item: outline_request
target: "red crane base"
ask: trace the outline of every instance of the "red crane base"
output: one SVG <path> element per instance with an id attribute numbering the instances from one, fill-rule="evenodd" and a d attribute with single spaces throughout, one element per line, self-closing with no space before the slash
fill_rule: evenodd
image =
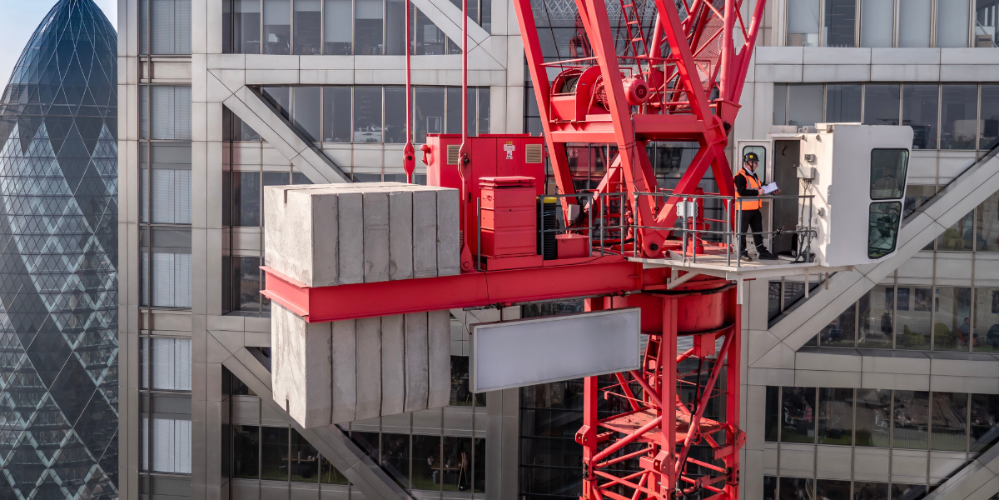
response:
<path id="1" fill-rule="evenodd" d="M 739 450 L 745 441 L 745 433 L 739 429 L 740 308 L 736 302 L 735 289 L 729 282 L 713 279 L 692 283 L 684 289 L 586 300 L 587 311 L 624 307 L 640 307 L 642 311 L 642 332 L 649 338 L 641 370 L 601 378 L 591 377 L 584 380 L 584 424 L 575 439 L 583 448 L 584 483 L 581 499 L 615 500 L 666 499 L 698 494 L 703 499 L 738 499 Z M 693 347 L 677 353 L 677 339 L 684 336 L 691 337 Z M 717 409 L 716 420 L 704 417 L 708 407 Z M 605 407 L 624 409 L 616 412 Z"/>

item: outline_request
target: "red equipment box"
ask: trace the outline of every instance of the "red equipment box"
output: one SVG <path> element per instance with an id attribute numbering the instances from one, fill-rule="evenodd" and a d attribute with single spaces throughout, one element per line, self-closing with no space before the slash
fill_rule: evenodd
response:
<path id="1" fill-rule="evenodd" d="M 476 137 L 470 137 L 468 146 L 470 159 L 469 165 L 471 174 L 466 180 L 468 184 L 461 214 L 468 219 L 468 242 L 473 258 L 478 253 L 477 242 L 477 218 L 476 201 L 481 195 L 480 181 L 485 178 L 521 176 L 532 179 L 534 192 L 531 196 L 532 210 L 535 196 L 544 194 L 545 179 L 544 138 L 539 136 L 533 137 L 529 134 L 483 134 Z M 461 134 L 428 134 L 423 159 L 427 167 L 428 185 L 462 189 L 461 179 L 458 172 Z M 487 201 L 483 200 L 483 209 Z"/>
<path id="2" fill-rule="evenodd" d="M 543 259 L 536 251 L 537 233 L 537 217 L 536 198 L 533 178 L 522 176 L 511 176 L 507 177 L 485 177 L 480 179 L 481 207 L 481 252 L 485 260 L 486 268 L 491 270 L 542 265 Z"/>
<path id="3" fill-rule="evenodd" d="M 558 255 L 558 259 L 590 257 L 590 241 L 588 236 L 580 234 L 568 233 L 570 234 L 560 234 L 556 235 Z"/>

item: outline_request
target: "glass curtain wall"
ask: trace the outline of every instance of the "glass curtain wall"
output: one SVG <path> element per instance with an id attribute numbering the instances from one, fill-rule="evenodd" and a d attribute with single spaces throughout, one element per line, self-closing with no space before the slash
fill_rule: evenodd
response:
<path id="1" fill-rule="evenodd" d="M 296 55 L 400 55 L 405 54 L 405 3 L 401 0 L 224 0 L 223 43 L 225 53 Z M 140 44 L 144 54 L 149 52 L 148 46 L 153 46 L 153 54 L 190 54 L 190 0 L 140 0 L 140 15 L 145 16 Z M 460 54 L 460 47 L 446 36 L 425 14 L 412 7 L 412 49 L 414 54 Z M 491 29 L 491 0 L 471 0 L 469 4 L 469 16 L 487 31 Z M 146 20 L 149 9 L 170 14 L 175 17 L 161 16 L 173 24 L 165 26 Z"/>
<path id="2" fill-rule="evenodd" d="M 821 122 L 836 123 L 860 122 L 873 125 L 909 125 L 914 131 L 913 149 L 989 150 L 999 144 L 999 85 L 985 84 L 970 84 L 859 83 L 855 84 L 774 84 L 773 125 L 813 126 Z"/>
<path id="3" fill-rule="evenodd" d="M 991 0 L 818 0 L 787 0 L 786 5 L 786 26 L 784 46 L 856 47 L 912 47 L 996 47 L 997 0 Z"/>
<path id="4" fill-rule="evenodd" d="M 139 54 L 144 55 L 189 55 L 191 51 L 191 15 L 192 11 L 191 0 L 138 0 L 139 17 L 138 21 L 139 37 Z"/>
<path id="5" fill-rule="evenodd" d="M 767 386 L 766 391 L 765 427 L 764 440 L 776 444 L 779 453 L 787 449 L 792 454 L 800 444 L 820 445 L 858 448 L 855 454 L 860 455 L 860 448 L 872 448 L 948 452 L 947 459 L 953 459 L 955 454 L 963 454 L 966 460 L 971 460 L 982 450 L 993 444 L 999 432 L 999 424 L 988 414 L 999 407 L 999 395 L 866 389 L 780 387 Z M 764 480 L 764 489 L 780 490 L 780 498 L 814 498 L 811 488 L 829 488 L 838 492 L 849 492 L 851 482 L 847 480 L 834 481 L 816 478 L 812 474 L 794 471 Z M 890 483 L 893 498 L 908 491 L 918 493 L 933 485 L 925 471 L 908 471 L 904 482 L 877 483 L 853 481 L 854 498 L 887 498 Z M 835 448 L 818 448 L 816 453 L 832 453 Z M 795 497 L 795 492 L 803 489 L 806 495 Z M 879 491 L 885 496 L 864 496 Z M 913 476 L 923 476 L 923 481 L 913 481 Z M 812 465 L 805 465 L 803 469 L 812 469 Z"/>

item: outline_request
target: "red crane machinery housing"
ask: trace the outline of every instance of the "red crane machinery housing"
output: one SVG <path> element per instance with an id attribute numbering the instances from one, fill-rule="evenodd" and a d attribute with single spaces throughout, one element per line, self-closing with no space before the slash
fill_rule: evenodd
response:
<path id="1" fill-rule="evenodd" d="M 725 152 L 766 1 L 744 4 L 744 0 L 655 0 L 655 20 L 643 20 L 636 0 L 576 0 L 577 32 L 570 44 L 573 59 L 545 63 L 530 0 L 514 0 L 545 138 L 525 135 L 431 136 L 423 150 L 431 184 L 462 189 L 462 273 L 455 276 L 309 288 L 267 268 L 267 296 L 311 322 L 319 322 L 458 308 L 511 305 L 535 301 L 585 297 L 587 310 L 641 307 L 641 330 L 649 340 L 640 369 L 607 377 L 586 377 L 583 425 L 574 438 L 583 447 L 583 500 L 696 497 L 721 500 L 738 498 L 739 451 L 746 438 L 740 427 L 740 307 L 732 281 L 670 269 L 664 252 L 681 250 L 687 255 L 686 237 L 676 238 L 677 207 L 684 195 L 697 195 L 699 183 L 710 167 L 722 197 L 734 195 L 733 175 Z M 674 190 L 660 189 L 646 151 L 648 141 L 698 142 L 700 149 Z M 595 192 L 576 192 L 566 151 L 569 143 L 610 145 L 617 153 Z M 564 221 L 576 234 L 549 241 L 540 211 L 554 210 L 540 194 L 545 183 L 542 139 L 547 147 Z M 615 11 L 627 39 L 618 53 L 608 9 Z M 724 419 L 708 420 L 705 409 L 721 402 Z M 692 348 L 677 353 L 677 336 L 692 336 Z M 601 399 L 613 401 L 617 414 L 598 413 Z M 697 364 L 695 373 L 678 373 L 678 365 L 687 359 Z M 407 147 L 407 174 L 412 172 L 412 147 Z M 537 249 L 533 249 L 538 220 L 542 225 Z M 550 256 L 541 246 L 554 243 L 557 253 Z M 493 210 L 502 204 L 508 213 Z M 559 69 L 552 82 L 547 75 Z"/>

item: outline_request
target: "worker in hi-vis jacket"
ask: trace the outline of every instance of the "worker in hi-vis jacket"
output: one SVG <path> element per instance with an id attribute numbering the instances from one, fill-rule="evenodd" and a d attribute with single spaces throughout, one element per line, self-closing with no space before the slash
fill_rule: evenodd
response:
<path id="1" fill-rule="evenodd" d="M 762 185 L 756 173 L 759 162 L 759 157 L 756 153 L 748 152 L 743 156 L 743 166 L 734 178 L 734 182 L 736 189 L 737 206 L 741 208 L 741 219 L 739 243 L 740 259 L 747 261 L 752 260 L 747 250 L 746 241 L 747 230 L 752 229 L 753 240 L 758 250 L 758 259 L 763 260 L 776 260 L 777 258 L 764 246 L 762 234 L 763 228 L 763 219 L 761 211 L 762 203 L 761 199 L 745 200 L 738 200 L 743 197 L 756 197 L 764 195 Z M 771 194 L 780 194 L 779 189 Z"/>

